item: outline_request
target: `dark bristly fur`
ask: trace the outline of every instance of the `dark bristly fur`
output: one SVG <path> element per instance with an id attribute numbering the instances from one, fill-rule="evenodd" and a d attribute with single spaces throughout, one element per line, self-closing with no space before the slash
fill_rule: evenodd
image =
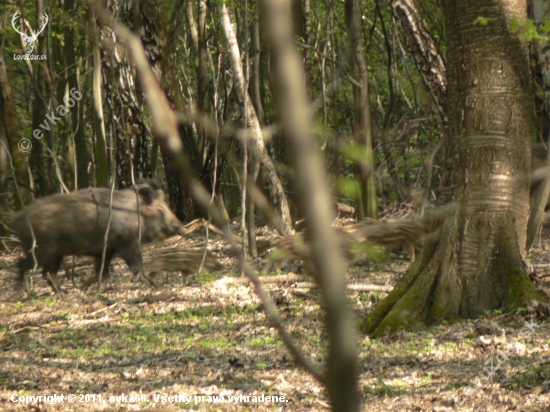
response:
<path id="1" fill-rule="evenodd" d="M 30 220 L 36 240 L 35 255 L 39 266 L 43 268 L 43 275 L 54 290 L 59 291 L 57 273 L 64 255 L 91 256 L 95 257 L 96 273 L 100 269 L 106 229 L 109 221 L 109 207 L 111 191 L 105 188 L 88 188 L 65 194 L 56 194 L 38 199 L 26 207 L 26 212 L 19 212 L 14 216 L 9 225 L 21 240 L 25 256 L 19 260 L 19 281 L 23 283 L 25 271 L 33 267 L 33 258 L 30 252 L 32 245 L 32 237 L 26 214 Z M 138 226 L 137 201 L 139 205 L 141 232 L 141 243 L 147 243 L 177 234 L 185 235 L 182 224 L 171 211 L 157 181 L 146 181 L 137 183 L 138 197 L 134 188 L 115 191 L 113 195 L 110 226 L 103 273 L 104 278 L 108 276 L 109 263 L 115 255 L 119 255 L 128 265 L 133 274 L 139 273 L 142 259 L 139 243 Z"/>

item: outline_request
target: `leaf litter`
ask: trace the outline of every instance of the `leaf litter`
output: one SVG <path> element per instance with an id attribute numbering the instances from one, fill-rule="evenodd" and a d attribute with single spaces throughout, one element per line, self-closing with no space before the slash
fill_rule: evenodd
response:
<path id="1" fill-rule="evenodd" d="M 41 276 L 34 275 L 35 298 L 26 299 L 24 291 L 15 289 L 17 252 L 0 254 L 0 410 L 69 411 L 196 410 L 243 411 L 330 411 L 327 393 L 318 382 L 295 364 L 265 315 L 251 285 L 239 280 L 238 262 L 219 235 L 211 232 L 207 249 L 216 255 L 225 268 L 219 273 L 182 275 L 175 272 L 160 272 L 156 277 L 157 288 L 135 280 L 122 261 L 113 262 L 111 279 L 103 284 L 101 296 L 97 296 L 97 284 L 82 289 L 85 278 L 93 276 L 92 266 L 77 266 L 76 288 L 68 278 L 63 281 L 61 295 L 53 294 Z M 539 313 L 536 303 L 518 314 L 489 313 L 480 319 L 440 325 L 413 332 L 400 331 L 396 336 L 377 339 L 357 334 L 360 377 L 359 384 L 364 411 L 550 411 L 550 337 L 547 315 Z M 286 326 L 302 350 L 314 364 L 321 365 L 327 353 L 328 340 L 323 327 L 322 306 L 318 289 L 300 286 L 290 275 L 287 282 L 284 276 L 278 281 L 264 284 L 286 322 Z M 409 265 L 409 257 L 398 251 L 388 262 L 376 263 L 363 261 L 349 269 L 350 282 L 393 286 Z M 358 321 L 387 293 L 349 290 L 349 303 Z M 548 289 L 548 237 L 531 252 L 535 279 L 543 290 Z M 205 242 L 205 229 L 199 229 L 188 238 L 157 247 L 177 246 L 200 248 Z M 64 402 L 25 404 L 11 400 L 53 394 L 66 396 Z M 292 259 L 276 274 L 301 273 L 301 262 Z M 251 263 L 261 271 L 269 261 L 269 249 L 265 249 Z M 258 239 L 260 245 L 277 235 L 267 228 L 260 228 Z M 284 402 L 265 402 L 267 396 L 284 396 Z M 70 394 L 77 394 L 77 402 L 70 404 L 66 398 Z"/>

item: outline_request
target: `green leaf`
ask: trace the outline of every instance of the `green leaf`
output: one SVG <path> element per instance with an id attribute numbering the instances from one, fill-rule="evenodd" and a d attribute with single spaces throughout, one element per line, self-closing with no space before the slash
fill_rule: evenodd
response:
<path id="1" fill-rule="evenodd" d="M 474 20 L 473 24 L 474 26 L 479 25 L 487 26 L 488 22 L 494 19 L 489 18 L 481 17 L 483 16 L 479 16 Z"/>
<path id="2" fill-rule="evenodd" d="M 337 189 L 345 196 L 351 199 L 355 199 L 360 195 L 359 187 L 355 179 L 346 177 L 339 177 L 336 182 Z"/>
<path id="3" fill-rule="evenodd" d="M 343 145 L 340 149 L 340 151 L 344 157 L 358 163 L 368 163 L 372 161 L 372 151 L 366 150 L 364 146 L 360 145 Z"/>
<path id="4" fill-rule="evenodd" d="M 520 24 L 518 19 L 516 15 L 515 14 L 512 16 L 511 23 L 511 29 L 512 33 L 516 33 L 518 29 Z"/>

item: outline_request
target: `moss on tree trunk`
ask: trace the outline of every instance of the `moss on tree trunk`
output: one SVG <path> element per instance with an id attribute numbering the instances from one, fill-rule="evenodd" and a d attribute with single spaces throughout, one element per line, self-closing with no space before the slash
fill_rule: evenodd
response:
<path id="1" fill-rule="evenodd" d="M 534 300 L 545 301 L 529 279 L 519 251 L 517 238 L 511 214 L 500 216 L 483 223 L 483 214 L 478 213 L 474 215 L 478 233 L 486 241 L 474 242 L 478 245 L 476 262 L 466 262 L 459 257 L 469 254 L 470 242 L 466 243 L 464 233 L 469 227 L 461 224 L 467 217 L 463 211 L 447 219 L 439 231 L 427 243 L 421 255 L 413 264 L 391 293 L 367 316 L 361 322 L 361 327 L 364 332 L 378 336 L 404 328 L 409 330 L 447 320 L 478 317 L 487 311 L 498 309 L 509 311 L 526 306 L 529 301 Z M 474 265 L 478 270 L 461 270 L 461 264 Z"/>

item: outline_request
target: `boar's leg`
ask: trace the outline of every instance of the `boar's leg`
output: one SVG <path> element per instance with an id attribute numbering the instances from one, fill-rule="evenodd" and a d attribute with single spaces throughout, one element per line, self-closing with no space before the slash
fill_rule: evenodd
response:
<path id="1" fill-rule="evenodd" d="M 61 254 L 60 256 L 56 256 L 53 260 L 43 265 L 43 269 L 42 274 L 44 278 L 50 286 L 57 293 L 62 292 L 59 286 L 59 282 L 57 276 L 63 257 Z"/>
<path id="2" fill-rule="evenodd" d="M 141 270 L 142 261 L 142 257 L 139 246 L 137 244 L 119 251 L 118 252 L 119 254 L 126 263 L 134 275 L 138 275 Z"/>
<path id="3" fill-rule="evenodd" d="M 111 261 L 114 256 L 115 252 L 111 249 L 107 249 L 105 254 L 105 258 L 103 270 L 101 277 L 102 281 L 110 278 L 109 266 Z M 95 269 L 97 277 L 98 282 L 99 280 L 99 273 L 101 266 L 102 258 L 102 254 L 95 256 Z"/>
<path id="4" fill-rule="evenodd" d="M 62 260 L 63 256 L 59 255 L 50 260 L 43 264 L 43 260 L 41 256 L 37 256 L 37 260 L 43 268 L 42 274 L 44 278 L 56 293 L 60 291 L 57 277 L 57 273 L 60 267 Z M 31 255 L 27 255 L 19 260 L 18 263 L 19 274 L 17 280 L 19 284 L 25 284 L 25 271 L 32 269 L 34 265 L 34 261 Z M 48 271 L 50 275 L 48 277 Z"/>
<path id="5" fill-rule="evenodd" d="M 24 284 L 25 280 L 25 271 L 28 270 L 32 269 L 34 265 L 34 262 L 32 256 L 26 256 L 21 258 L 20 258 L 18 262 L 18 268 L 19 272 L 17 280 L 19 284 Z"/>

